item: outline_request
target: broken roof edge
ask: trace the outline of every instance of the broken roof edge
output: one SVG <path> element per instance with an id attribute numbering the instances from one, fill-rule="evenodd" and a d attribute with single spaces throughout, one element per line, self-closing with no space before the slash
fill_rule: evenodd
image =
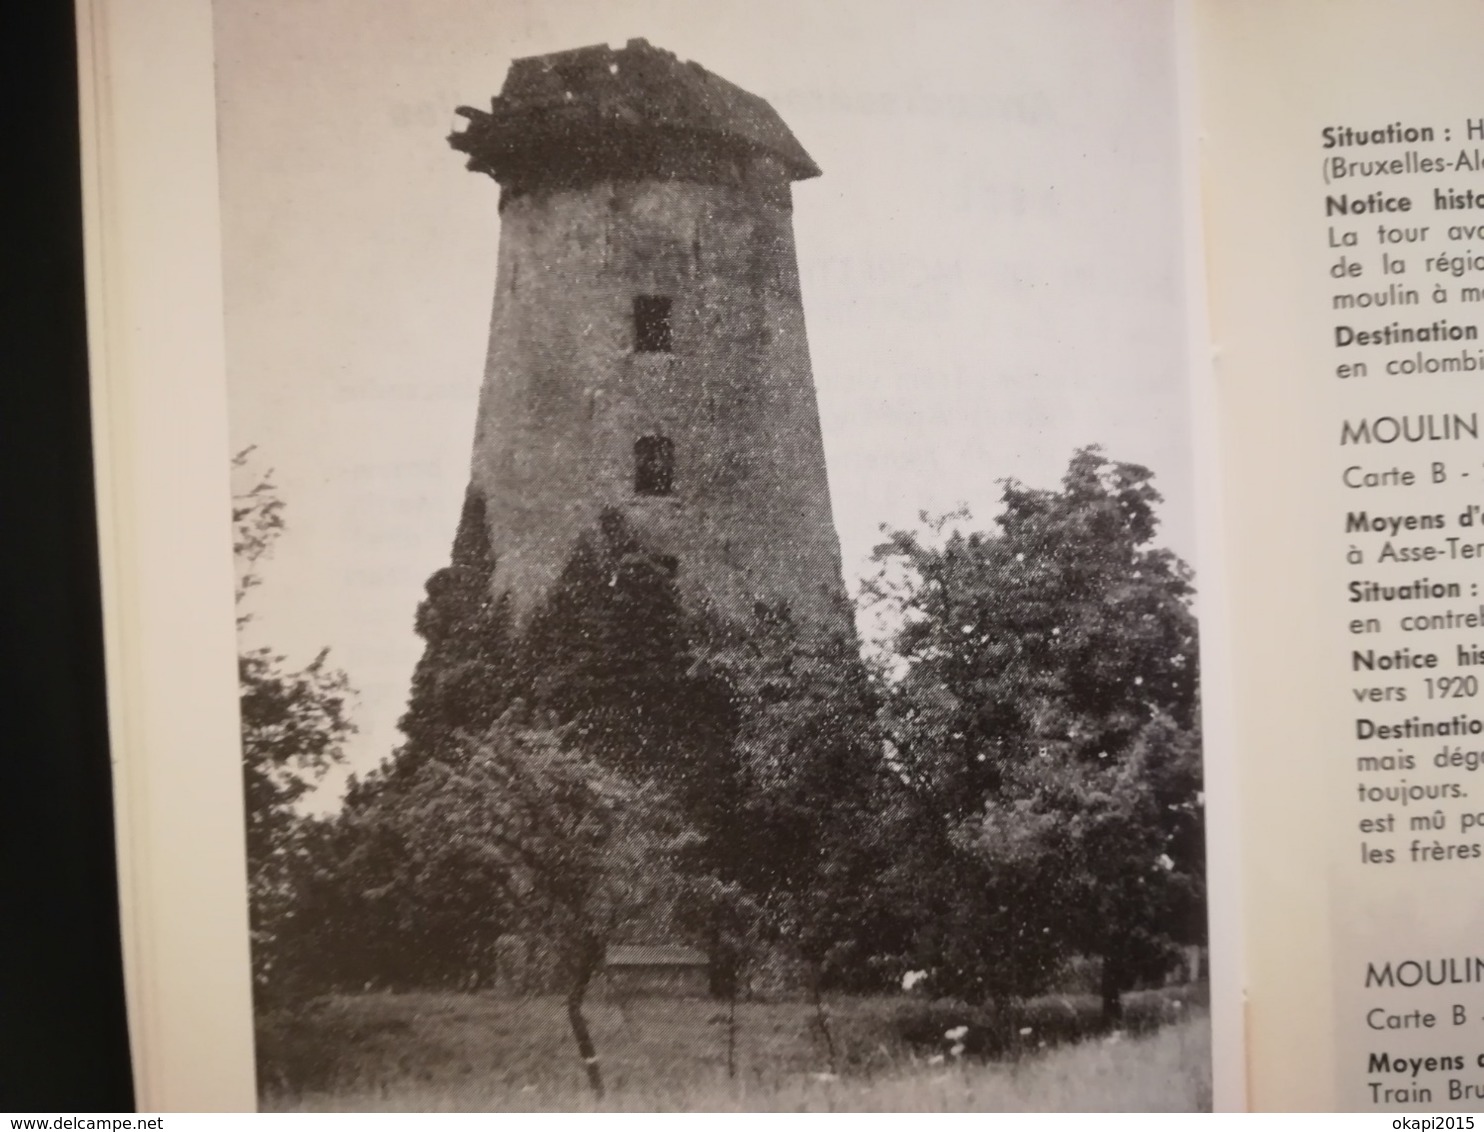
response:
<path id="1" fill-rule="evenodd" d="M 654 47 L 643 39 L 632 39 L 620 50 L 602 44 L 513 60 L 489 112 L 462 105 L 456 112 L 470 122 L 467 128 L 449 135 L 450 146 L 469 155 L 471 168 L 500 178 L 501 167 L 520 163 L 516 154 L 549 149 L 554 143 L 581 146 L 610 131 L 615 137 L 647 134 L 681 143 L 721 144 L 776 159 L 793 181 L 819 176 L 821 171 L 768 101 L 671 52 Z"/>

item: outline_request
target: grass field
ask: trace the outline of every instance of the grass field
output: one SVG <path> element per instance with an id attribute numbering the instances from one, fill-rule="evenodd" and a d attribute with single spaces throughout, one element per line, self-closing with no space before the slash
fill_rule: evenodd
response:
<path id="1" fill-rule="evenodd" d="M 836 999 L 828 1006 L 837 1057 L 834 1075 L 811 1006 L 797 1002 L 738 1004 L 732 1076 L 727 1071 L 727 1007 L 704 999 L 643 999 L 623 1007 L 596 1000 L 587 1009 L 609 1089 L 600 1106 L 587 1090 L 559 999 L 447 994 L 367 994 L 329 999 L 307 1018 L 267 1025 L 260 1037 L 265 1111 L 477 1111 L 481 1110 L 778 1111 L 1192 1111 L 1210 1108 L 1210 1028 L 1203 1008 L 1179 996 L 1161 995 L 1140 1012 L 1151 1032 L 1108 1034 L 1060 1045 L 1039 1036 L 1035 1026 L 1016 1026 L 1008 1053 L 993 1062 L 954 1058 L 945 1039 L 941 1052 L 903 1044 L 892 1021 L 918 1004 L 895 998 Z M 1080 1012 L 1087 1005 L 1063 998 L 1042 1003 L 1049 1034 L 1054 1011 Z"/>

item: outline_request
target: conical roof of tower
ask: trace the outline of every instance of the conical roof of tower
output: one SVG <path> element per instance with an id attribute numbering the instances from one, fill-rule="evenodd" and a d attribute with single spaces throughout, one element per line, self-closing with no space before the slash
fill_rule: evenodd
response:
<path id="1" fill-rule="evenodd" d="M 677 168 L 674 156 L 766 156 L 778 162 L 792 181 L 818 176 L 820 170 L 769 103 L 699 66 L 635 38 L 620 50 L 601 45 L 514 60 L 489 112 L 461 106 L 457 112 L 469 120 L 468 128 L 449 137 L 450 145 L 470 156 L 469 168 L 488 173 L 503 185 L 536 180 L 543 169 L 586 170 L 597 176 L 627 167 Z"/>

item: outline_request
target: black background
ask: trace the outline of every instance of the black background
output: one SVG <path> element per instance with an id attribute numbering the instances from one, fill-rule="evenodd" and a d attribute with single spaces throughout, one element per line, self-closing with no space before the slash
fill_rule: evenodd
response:
<path id="1" fill-rule="evenodd" d="M 0 1110 L 63 1114 L 70 1111 L 124 1111 L 133 1108 L 121 972 L 88 414 L 74 21 L 68 0 L 18 0 L 0 7 L 4 132 L 0 136 L 5 188 L 0 192 L 5 296 L 0 312 L 0 529 L 0 926 Z"/>

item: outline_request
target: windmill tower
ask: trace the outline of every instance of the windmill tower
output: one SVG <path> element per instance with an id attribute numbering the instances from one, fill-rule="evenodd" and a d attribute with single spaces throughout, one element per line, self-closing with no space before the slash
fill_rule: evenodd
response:
<path id="1" fill-rule="evenodd" d="M 844 592 L 806 338 L 792 226 L 791 182 L 817 176 L 820 171 L 766 101 L 637 38 L 618 50 L 600 45 L 515 61 L 489 111 L 459 108 L 468 123 L 449 143 L 500 185 L 501 227 L 491 332 L 472 457 L 471 497 L 480 497 L 496 562 L 494 591 L 509 594 L 517 618 L 528 613 L 558 577 L 579 538 L 613 510 L 662 561 L 672 564 L 683 599 L 735 619 L 748 618 L 758 602 L 787 603 L 797 620 L 844 627 Z"/>

